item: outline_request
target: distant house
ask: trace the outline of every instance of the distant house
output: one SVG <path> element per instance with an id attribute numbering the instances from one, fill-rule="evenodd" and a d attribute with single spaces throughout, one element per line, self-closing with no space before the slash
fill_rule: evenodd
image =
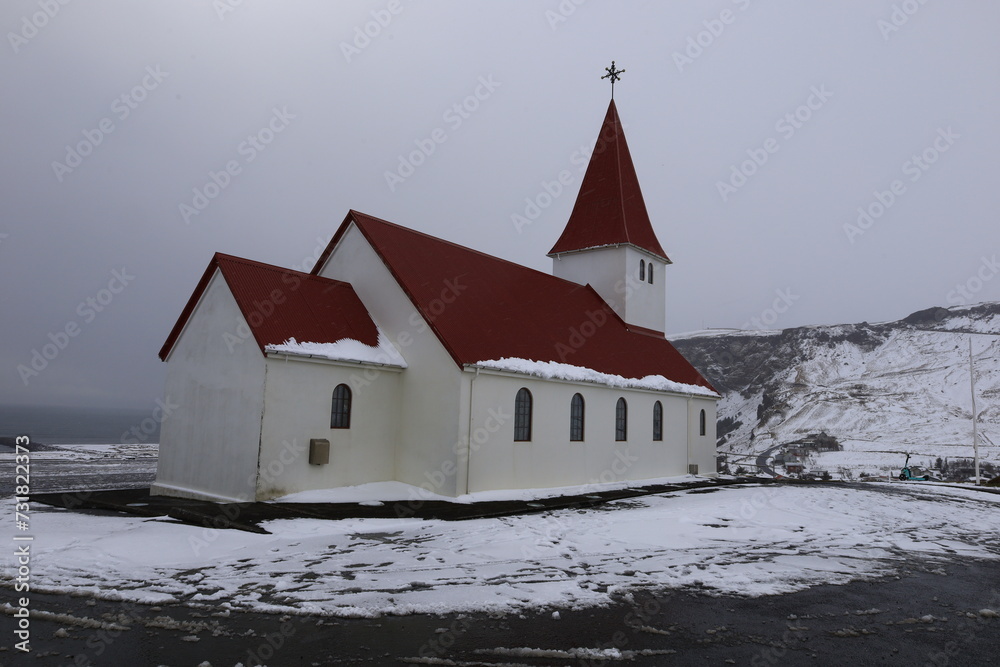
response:
<path id="1" fill-rule="evenodd" d="M 791 474 L 800 474 L 804 472 L 804 462 L 797 454 L 786 453 L 784 465 L 786 473 Z"/>
<path id="2" fill-rule="evenodd" d="M 551 250 L 554 276 L 351 210 L 309 274 L 222 254 L 214 255 L 159 354 L 167 364 L 167 394 L 180 405 L 163 423 L 155 494 L 223 500 L 267 499 L 299 491 L 397 479 L 448 496 L 493 489 L 547 487 L 716 471 L 716 391 L 664 338 L 667 258 L 649 220 L 616 107 L 612 100 L 568 223 Z"/>

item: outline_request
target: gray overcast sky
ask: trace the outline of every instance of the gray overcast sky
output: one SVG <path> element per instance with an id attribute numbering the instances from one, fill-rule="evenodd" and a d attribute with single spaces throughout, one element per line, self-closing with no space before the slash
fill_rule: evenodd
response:
<path id="1" fill-rule="evenodd" d="M 599 78 L 613 58 L 626 71 L 614 92 L 654 227 L 674 265 L 668 268 L 668 332 L 761 323 L 776 328 L 809 324 L 889 320 L 932 305 L 1000 299 L 1000 279 L 990 261 L 1000 249 L 997 221 L 1000 96 L 1000 2 L 974 0 L 924 3 L 913 0 L 713 0 L 674 2 L 529 1 L 355 2 L 232 0 L 87 1 L 7 0 L 0 6 L 3 146 L 0 166 L 0 403 L 151 407 L 162 393 L 165 368 L 155 355 L 215 250 L 299 269 L 328 240 L 350 207 L 545 271 L 551 268 L 545 254 L 566 224 L 582 175 L 579 151 L 593 143 L 607 107 L 610 86 Z M 446 138 L 401 182 L 387 183 L 386 174 L 433 136 Z M 17 369 L 53 339 L 66 345 L 27 386 Z M 565 169 L 573 180 L 549 202 L 544 185 Z M 858 225 L 859 206 L 874 216 Z"/>

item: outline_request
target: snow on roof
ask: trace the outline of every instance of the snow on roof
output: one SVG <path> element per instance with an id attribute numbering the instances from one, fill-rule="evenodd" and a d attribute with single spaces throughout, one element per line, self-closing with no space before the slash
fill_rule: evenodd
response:
<path id="1" fill-rule="evenodd" d="M 166 359 L 213 277 L 218 272 L 225 281 L 261 351 L 268 345 L 281 344 L 291 338 L 332 343 L 346 339 L 358 341 L 368 346 L 379 346 L 379 330 L 350 284 L 216 252 L 158 355 L 162 360 Z"/>
<path id="2" fill-rule="evenodd" d="M 712 389 L 711 385 L 664 337 L 627 325 L 607 304 L 594 289 L 352 210 L 347 216 L 313 269 L 314 276 L 323 270 L 341 238 L 354 226 L 372 246 L 459 368 L 483 360 L 515 358 L 570 364 L 625 378 L 639 378 L 657 374 L 675 382 Z"/>
<path id="3" fill-rule="evenodd" d="M 648 375 L 642 378 L 628 378 L 618 375 L 599 372 L 588 368 L 557 362 L 546 362 L 515 358 L 504 358 L 496 360 L 477 361 L 472 366 L 525 374 L 541 378 L 596 383 L 612 387 L 641 389 L 697 395 L 718 398 L 719 394 L 703 386 L 687 384 L 672 381 L 660 375 Z"/>
<path id="4" fill-rule="evenodd" d="M 299 342 L 293 337 L 280 344 L 270 344 L 265 347 L 265 352 L 342 361 L 377 364 L 402 368 L 407 368 L 406 361 L 384 333 L 379 330 L 378 346 L 371 346 L 357 340 L 346 338 L 331 343 Z"/>

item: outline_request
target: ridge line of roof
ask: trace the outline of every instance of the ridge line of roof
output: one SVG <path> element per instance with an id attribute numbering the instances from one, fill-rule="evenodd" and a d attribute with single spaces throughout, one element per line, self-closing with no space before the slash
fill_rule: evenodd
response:
<path id="1" fill-rule="evenodd" d="M 578 283 L 554 275 L 519 263 L 466 246 L 417 230 L 351 209 L 351 213 L 366 217 L 376 222 L 388 225 L 403 231 L 413 233 L 434 241 L 449 245 L 455 248 L 482 256 L 489 259 L 505 263 L 526 271 L 530 271 L 543 276 L 548 279 L 552 279 L 578 286 Z"/>
<path id="2" fill-rule="evenodd" d="M 231 294 L 233 294 L 233 287 L 226 275 L 224 267 L 225 263 L 240 264 L 246 266 L 294 276 L 299 279 L 327 283 L 341 287 L 349 287 L 353 292 L 353 287 L 350 283 L 250 259 L 216 251 L 210 260 L 159 352 L 158 357 L 164 362 L 176 343 L 205 292 L 213 276 L 218 271 Z M 249 316 L 234 294 L 234 299 L 244 319 Z M 264 346 L 250 326 L 254 340 L 263 352 Z M 306 303 L 311 313 L 315 314 L 311 304 Z"/>
<path id="3" fill-rule="evenodd" d="M 248 265 L 263 269 L 267 269 L 289 274 L 294 274 L 302 277 L 306 279 L 315 279 L 347 285 L 350 284 L 339 280 L 280 266 L 225 253 L 219 252 L 215 252 L 212 260 L 220 259 Z"/>
<path id="4" fill-rule="evenodd" d="M 622 223 L 626 242 L 631 244 L 629 229 L 629 222 L 625 208 L 621 161 L 621 143 L 624 142 L 624 135 L 621 129 L 620 119 L 613 98 L 611 104 L 613 111 L 613 116 L 615 144 L 616 176 L 619 195 L 618 200 L 621 211 Z"/>

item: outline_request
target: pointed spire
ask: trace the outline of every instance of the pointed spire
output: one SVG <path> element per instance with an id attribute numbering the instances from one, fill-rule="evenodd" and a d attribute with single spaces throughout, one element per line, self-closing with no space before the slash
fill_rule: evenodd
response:
<path id="1" fill-rule="evenodd" d="M 606 246 L 628 244 L 650 253 L 670 263 L 658 241 L 651 225 L 614 101 L 612 98 L 573 210 L 564 231 L 548 254 L 549 256 Z"/>

